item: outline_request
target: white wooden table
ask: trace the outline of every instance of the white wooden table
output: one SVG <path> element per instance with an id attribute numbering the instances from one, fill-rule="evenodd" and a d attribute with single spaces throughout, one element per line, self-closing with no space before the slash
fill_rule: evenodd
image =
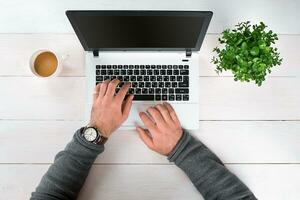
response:
<path id="1" fill-rule="evenodd" d="M 42 13 L 36 9 L 44 7 L 40 1 L 30 0 L 29 4 L 35 5 L 31 12 L 22 8 L 21 1 L 17 0 L 11 3 L 0 2 L 1 7 L 7 6 L 0 15 L 0 59 L 1 63 L 0 74 L 0 199 L 28 199 L 30 195 L 52 162 L 56 153 L 64 148 L 76 129 L 83 125 L 86 81 L 84 70 L 84 52 L 76 36 L 61 24 L 67 24 L 63 16 L 55 14 L 69 8 L 78 9 L 99 8 L 112 9 L 168 9 L 178 9 L 174 3 L 169 8 L 165 2 L 159 7 L 154 7 L 156 0 L 150 4 L 143 1 L 147 6 L 134 6 L 136 2 L 132 0 L 128 4 L 116 4 L 106 1 L 87 3 L 81 2 L 69 7 L 56 1 L 48 1 L 49 10 L 47 19 L 53 15 L 50 25 L 41 26 L 45 15 L 37 19 L 32 17 Z M 273 72 L 260 88 L 253 84 L 234 82 L 230 73 L 225 73 L 221 76 L 216 75 L 210 61 L 212 56 L 211 49 L 217 45 L 217 32 L 223 29 L 222 24 L 228 25 L 236 23 L 230 17 L 226 20 L 222 18 L 225 13 L 230 11 L 229 7 L 224 6 L 224 10 L 217 6 L 223 2 L 197 1 L 186 1 L 192 5 L 184 4 L 182 9 L 213 10 L 217 13 L 201 50 L 200 80 L 198 87 L 200 91 L 200 129 L 191 133 L 207 145 L 225 162 L 227 167 L 240 177 L 260 199 L 280 200 L 284 199 L 295 200 L 300 199 L 300 57 L 299 51 L 300 43 L 300 28 L 292 26 L 288 23 L 275 23 L 258 10 L 264 20 L 270 23 L 280 33 L 278 47 L 284 60 L 282 66 L 274 68 Z M 199 194 L 185 175 L 163 157 L 152 152 L 145 147 L 134 131 L 117 131 L 107 143 L 105 152 L 96 160 L 86 183 L 80 195 L 81 200 L 111 199 L 202 199 Z M 31 54 L 36 50 L 50 48 L 62 53 L 70 55 L 60 76 L 52 79 L 46 80 L 33 77 L 27 63 Z M 274 9 L 286 6 L 290 11 L 290 15 L 285 15 L 288 11 L 275 15 L 279 18 L 296 20 L 294 5 L 279 0 Z M 29 14 L 22 18 L 15 19 L 13 24 L 5 19 L 15 7 L 18 11 Z M 232 14 L 239 20 L 250 18 L 250 14 Z M 21 22 L 19 28 L 13 25 Z M 269 15 L 273 10 L 268 9 Z M 29 23 L 30 19 L 36 23 Z"/>

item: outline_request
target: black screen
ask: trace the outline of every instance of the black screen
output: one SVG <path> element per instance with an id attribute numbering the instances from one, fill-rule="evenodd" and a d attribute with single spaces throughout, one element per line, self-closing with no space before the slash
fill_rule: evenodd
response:
<path id="1" fill-rule="evenodd" d="M 133 48 L 140 49 L 178 49 L 195 48 L 204 24 L 205 16 L 173 16 L 159 15 L 151 16 L 125 15 L 99 15 L 95 14 L 91 15 L 83 15 L 75 14 L 69 18 L 77 34 L 82 41 L 81 41 L 86 50 L 97 49 L 129 49 Z"/>

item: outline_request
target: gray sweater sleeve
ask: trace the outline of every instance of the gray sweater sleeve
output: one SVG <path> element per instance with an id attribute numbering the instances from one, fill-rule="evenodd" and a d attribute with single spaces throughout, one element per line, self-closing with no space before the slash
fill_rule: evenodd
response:
<path id="1" fill-rule="evenodd" d="M 84 139 L 80 133 L 82 128 L 75 133 L 73 138 L 71 142 L 67 145 L 65 149 L 57 154 L 55 158 L 54 162 L 43 177 L 36 190 L 32 193 L 31 200 L 63 200 L 76 199 L 79 192 L 84 183 L 86 178 L 93 163 L 96 158 L 104 149 L 104 145 L 98 145 L 90 143 L 84 140 Z"/>
<path id="2" fill-rule="evenodd" d="M 193 183 L 197 189 L 202 195 L 206 200 L 241 200 L 252 200 L 256 199 L 252 192 L 248 189 L 246 185 L 241 182 L 238 178 L 227 169 L 225 167 L 219 158 L 213 153 L 203 144 L 197 140 L 185 131 L 182 137 L 174 149 L 169 155 L 168 158 L 170 162 L 174 162 L 177 166 L 183 170 Z"/>

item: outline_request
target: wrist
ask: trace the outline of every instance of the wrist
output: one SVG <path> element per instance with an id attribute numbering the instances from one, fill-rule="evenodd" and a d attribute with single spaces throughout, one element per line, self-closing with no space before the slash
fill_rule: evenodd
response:
<path id="1" fill-rule="evenodd" d="M 99 123 L 97 124 L 91 121 L 88 125 L 88 127 L 93 127 L 97 129 L 103 137 L 104 137 L 108 138 L 110 135 L 111 134 L 110 131 L 106 130 L 102 124 L 101 126 L 101 122 L 99 125 Z"/>

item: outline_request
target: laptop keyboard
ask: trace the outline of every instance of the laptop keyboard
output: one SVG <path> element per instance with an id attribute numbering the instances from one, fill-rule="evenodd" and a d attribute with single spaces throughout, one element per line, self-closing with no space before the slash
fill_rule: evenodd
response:
<path id="1" fill-rule="evenodd" d="M 122 82 L 117 86 L 116 93 L 125 82 L 130 82 L 131 86 L 128 93 L 135 95 L 133 100 L 138 101 L 189 101 L 189 65 L 96 65 L 96 84 L 100 83 L 108 79 L 111 80 L 118 79 Z"/>

